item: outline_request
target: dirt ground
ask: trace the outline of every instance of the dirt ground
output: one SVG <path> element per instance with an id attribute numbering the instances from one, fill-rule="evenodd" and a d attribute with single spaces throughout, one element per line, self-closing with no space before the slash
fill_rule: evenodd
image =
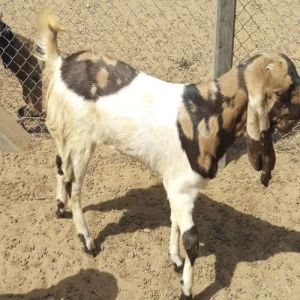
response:
<path id="1" fill-rule="evenodd" d="M 100 299 L 104 300 L 177 299 L 180 292 L 180 277 L 173 271 L 168 252 L 170 225 L 169 217 L 170 211 L 165 193 L 158 178 L 141 164 L 106 147 L 97 150 L 90 164 L 84 186 L 82 203 L 88 226 L 97 246 L 101 251 L 95 259 L 85 255 L 79 242 L 71 219 L 56 219 L 55 182 L 55 146 L 49 136 L 33 136 L 30 150 L 18 154 L 0 153 L 0 300 L 13 299 Z M 253 171 L 245 154 L 233 161 L 212 181 L 196 203 L 195 218 L 202 244 L 195 266 L 194 293 L 197 299 L 231 300 L 238 299 L 281 299 L 300 300 L 300 167 L 300 133 L 291 136 L 276 142 L 277 162 L 269 188 L 264 188 L 259 182 L 259 174 Z M 189 1 L 188 5 L 181 1 L 121 1 L 106 1 L 72 2 L 56 0 L 52 2 L 71 30 L 59 39 L 63 50 L 67 52 L 87 45 L 113 54 L 147 72 L 172 81 L 195 81 L 211 76 L 212 20 L 213 7 L 211 1 Z M 19 32 L 28 36 L 34 35 L 34 20 L 41 2 L 32 1 L 2 1 L 5 20 Z M 14 116 L 17 108 L 23 105 L 20 86 L 13 76 L 0 66 L 0 105 Z M 278 45 L 276 33 L 285 21 L 274 13 L 271 36 L 258 32 L 256 42 L 265 51 L 271 44 Z M 295 23 L 299 22 L 300 5 L 298 1 L 262 1 L 256 1 L 261 5 L 260 12 L 275 3 L 277 11 L 288 2 Z M 290 28 L 282 26 L 287 32 L 279 34 L 283 45 L 290 54 L 298 52 L 299 36 L 295 30 L 290 36 Z M 252 47 L 245 42 L 250 52 Z"/>

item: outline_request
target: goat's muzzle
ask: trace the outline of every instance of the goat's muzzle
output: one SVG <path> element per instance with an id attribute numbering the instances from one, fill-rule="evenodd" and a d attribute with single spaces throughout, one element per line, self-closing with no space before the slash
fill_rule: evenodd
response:
<path id="1" fill-rule="evenodd" d="M 283 98 L 286 97 L 281 103 L 285 103 L 279 108 L 277 104 L 271 109 L 270 116 L 272 126 L 276 128 L 280 132 L 285 134 L 291 131 L 296 124 L 300 121 L 300 78 L 299 83 L 295 86 L 294 86 L 292 91 L 290 91 L 287 95 L 283 95 Z"/>

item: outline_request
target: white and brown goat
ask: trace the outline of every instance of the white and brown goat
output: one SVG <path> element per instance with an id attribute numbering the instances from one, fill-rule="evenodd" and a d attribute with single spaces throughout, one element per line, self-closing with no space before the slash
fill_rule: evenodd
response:
<path id="1" fill-rule="evenodd" d="M 199 244 L 198 235 L 192 216 L 195 201 L 200 189 L 204 187 L 207 180 L 214 177 L 217 172 L 218 161 L 237 136 L 243 133 L 247 127 L 249 158 L 256 170 L 262 170 L 261 181 L 267 187 L 275 161 L 275 155 L 271 139 L 272 131 L 276 126 L 282 130 L 289 130 L 299 116 L 300 94 L 300 80 L 295 67 L 291 60 L 284 55 L 270 54 L 255 55 L 216 80 L 194 84 L 179 84 L 167 82 L 148 75 L 122 62 L 88 51 L 81 51 L 64 58 L 59 55 L 57 47 L 57 32 L 61 29 L 55 17 L 46 14 L 42 19 L 40 39 L 38 43 L 41 51 L 40 56 L 46 63 L 45 74 L 49 82 L 46 102 L 47 126 L 56 143 L 58 152 L 57 161 L 58 172 L 57 185 L 58 216 L 63 217 L 68 197 L 71 202 L 73 218 L 78 234 L 84 244 L 85 250 L 96 255 L 93 240 L 88 231 L 80 204 L 82 184 L 87 166 L 96 144 L 108 144 L 116 146 L 120 151 L 137 158 L 146 164 L 161 176 L 171 207 L 170 255 L 177 269 L 182 269 L 182 299 L 192 299 L 193 265 L 197 256 Z M 180 235 L 187 254 L 185 260 L 180 257 L 179 248 Z"/>

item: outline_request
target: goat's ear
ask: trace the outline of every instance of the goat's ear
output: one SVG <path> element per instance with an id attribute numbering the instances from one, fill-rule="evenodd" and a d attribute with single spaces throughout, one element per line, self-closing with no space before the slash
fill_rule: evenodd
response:
<path id="1" fill-rule="evenodd" d="M 262 171 L 261 182 L 267 187 L 271 176 L 271 172 L 275 165 L 275 153 L 272 141 L 272 131 L 269 118 L 269 110 L 267 100 L 277 93 L 283 92 L 287 91 L 291 84 L 291 79 L 288 75 L 288 68 L 287 64 L 281 56 L 271 54 L 262 56 L 249 66 L 246 72 L 247 85 L 249 98 L 247 117 L 247 129 L 248 137 L 247 142 L 249 159 L 255 170 Z"/>
<path id="2" fill-rule="evenodd" d="M 274 63 L 269 63 L 265 68 L 266 71 L 273 71 L 274 69 Z"/>
<path id="3" fill-rule="evenodd" d="M 248 104 L 247 119 L 247 143 L 248 157 L 250 162 L 252 166 L 256 171 L 260 171 L 262 168 L 261 150 L 259 128 L 259 123 L 257 114 L 250 104 Z"/>
<path id="4" fill-rule="evenodd" d="M 287 75 L 289 75 L 288 67 L 287 63 L 282 59 L 284 58 L 277 58 L 276 60 L 274 59 L 266 64 L 265 69 L 266 76 L 265 79 L 264 85 L 265 93 L 271 95 L 276 92 L 280 92 L 283 93 L 288 90 L 290 86 L 292 83 L 292 77 Z"/>
<path id="5" fill-rule="evenodd" d="M 247 141 L 248 156 L 251 164 L 255 170 L 262 171 L 261 177 L 261 181 L 263 185 L 267 186 L 271 178 L 271 172 L 275 165 L 275 153 L 272 140 L 272 132 L 270 126 L 270 124 L 267 107 L 265 100 L 262 96 L 257 96 L 255 97 L 249 96 L 249 101 L 247 115 L 247 132 L 248 136 Z"/>
<path id="6" fill-rule="evenodd" d="M 1 20 L 3 16 L 3 12 L 1 10 L 0 12 L 0 20 Z"/>

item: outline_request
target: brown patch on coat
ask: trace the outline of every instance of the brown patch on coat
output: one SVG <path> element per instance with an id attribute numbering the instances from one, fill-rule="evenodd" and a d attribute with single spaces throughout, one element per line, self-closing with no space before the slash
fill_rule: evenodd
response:
<path id="1" fill-rule="evenodd" d="M 102 55 L 101 57 L 104 63 L 108 65 L 116 66 L 118 61 L 114 59 L 107 56 Z"/>
<path id="2" fill-rule="evenodd" d="M 61 77 L 67 86 L 76 93 L 88 101 L 96 101 L 103 96 L 110 95 L 117 92 L 126 86 L 130 84 L 139 73 L 136 69 L 125 63 L 120 61 L 113 61 L 104 56 L 94 54 L 94 53 L 86 51 L 79 51 L 81 52 L 74 53 L 64 59 L 61 68 Z"/>
<path id="3" fill-rule="evenodd" d="M 100 59 L 100 57 L 92 52 L 88 51 L 84 51 L 84 52 L 78 55 L 76 59 L 76 61 L 86 61 L 86 60 L 90 61 L 94 63 L 98 62 Z"/>
<path id="4" fill-rule="evenodd" d="M 231 105 L 227 105 L 227 107 L 224 107 L 222 114 L 222 118 L 223 122 L 222 127 L 228 131 L 228 132 L 232 132 L 234 130 L 235 134 L 243 129 L 245 129 L 246 120 L 247 116 L 246 109 L 247 111 L 247 95 L 245 91 L 241 89 L 238 89 L 235 93 L 233 98 L 231 102 L 233 104 Z"/>
<path id="5" fill-rule="evenodd" d="M 207 171 L 209 171 L 211 167 L 212 159 L 216 157 L 218 147 L 220 143 L 218 136 L 219 127 L 218 120 L 216 116 L 211 116 L 209 119 L 208 124 L 206 124 L 206 120 L 204 119 L 199 123 L 198 128 L 199 135 L 198 139 L 200 151 L 199 155 L 198 160 L 199 165 L 203 167 Z"/>
<path id="6" fill-rule="evenodd" d="M 212 156 L 208 153 L 206 153 L 204 149 L 206 144 L 204 144 L 206 143 L 202 144 L 202 149 L 203 149 L 200 154 L 198 158 L 198 163 L 206 172 L 210 172 L 209 171 L 211 167 L 212 161 Z"/>
<path id="7" fill-rule="evenodd" d="M 211 116 L 209 119 L 208 125 L 209 123 L 209 129 L 210 135 L 216 136 L 219 130 L 219 128 L 218 117 L 216 116 Z"/>
<path id="8" fill-rule="evenodd" d="M 204 100 L 208 100 L 209 96 L 209 84 L 206 82 L 202 82 L 198 84 L 197 83 L 197 88 L 198 90 L 200 95 L 202 96 Z"/>
<path id="9" fill-rule="evenodd" d="M 109 74 L 107 70 L 108 69 L 102 68 L 101 68 L 97 74 L 97 83 L 100 88 L 104 88 L 107 87 Z"/>
<path id="10" fill-rule="evenodd" d="M 209 82 L 202 82 L 196 85 L 197 87 L 197 89 L 202 100 L 208 100 L 215 101 L 217 97 L 218 87 L 217 88 L 217 84 L 215 81 L 211 81 Z"/>
<path id="11" fill-rule="evenodd" d="M 236 124 L 235 131 L 235 136 L 241 136 L 245 133 L 246 129 L 247 115 L 247 106 L 244 106 L 241 111 Z"/>
<path id="12" fill-rule="evenodd" d="M 180 124 L 183 132 L 188 139 L 192 140 L 194 135 L 193 124 L 190 116 L 186 109 L 185 105 L 182 102 L 181 105 L 179 109 L 179 112 L 178 121 Z"/>
<path id="13" fill-rule="evenodd" d="M 208 95 L 208 99 L 212 101 L 218 100 L 217 99 L 219 96 L 220 92 L 216 81 L 212 81 L 208 84 L 209 86 Z"/>
<path id="14" fill-rule="evenodd" d="M 235 125 L 235 122 L 234 122 L 237 116 L 238 111 L 233 107 L 226 107 L 225 109 L 224 107 L 222 114 L 223 122 L 222 127 L 228 131 L 228 132 L 232 132 L 233 129 Z"/>
<path id="15" fill-rule="evenodd" d="M 230 71 L 221 76 L 218 80 L 219 85 L 220 89 L 220 93 L 225 97 L 231 98 L 235 97 L 236 94 L 239 89 L 238 70 L 237 68 L 232 68 Z"/>

